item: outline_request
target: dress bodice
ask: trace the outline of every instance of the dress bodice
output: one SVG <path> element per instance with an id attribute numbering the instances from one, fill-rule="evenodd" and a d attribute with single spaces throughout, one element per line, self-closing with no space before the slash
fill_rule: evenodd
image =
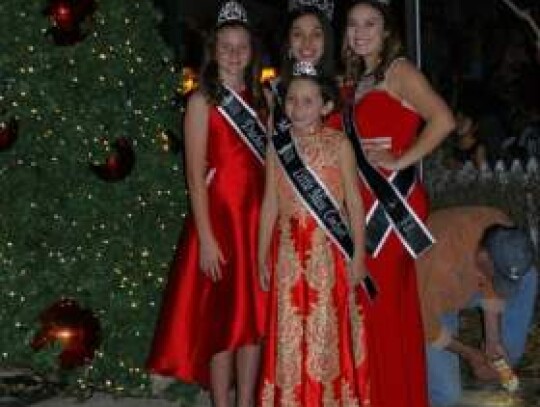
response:
<path id="1" fill-rule="evenodd" d="M 391 149 L 394 154 L 399 155 L 409 148 L 414 141 L 420 126 L 422 120 L 420 115 L 403 101 L 399 99 L 384 88 L 376 88 L 367 92 L 355 105 L 355 116 L 361 137 L 367 139 L 381 137 L 391 137 Z"/>
<path id="2" fill-rule="evenodd" d="M 258 207 L 264 188 L 264 164 L 259 161 L 255 154 L 232 126 L 219 111 L 216 107 L 211 107 L 208 124 L 209 128 L 206 158 L 207 162 L 207 174 L 208 193 L 211 201 L 210 205 L 220 207 L 236 207 L 244 210 L 254 202 L 259 202 L 253 207 Z"/>
<path id="3" fill-rule="evenodd" d="M 214 106 L 210 108 L 208 123 L 208 133 L 207 160 L 209 169 L 217 169 L 235 166 L 238 171 L 244 170 L 254 165 L 262 168 L 258 160 L 246 144 L 236 132 L 236 131 L 218 109 Z M 245 102 L 249 105 L 251 100 L 247 92 L 241 92 L 240 95 Z"/>
<path id="4" fill-rule="evenodd" d="M 344 205 L 344 191 L 342 179 L 339 166 L 339 150 L 342 142 L 346 141 L 344 135 L 341 133 L 326 129 L 321 133 L 299 137 L 294 137 L 296 147 L 305 164 L 310 167 L 322 183 L 323 183 L 342 209 Z M 283 219 L 294 217 L 301 219 L 311 216 L 309 211 L 301 201 L 288 179 L 286 174 L 281 167 L 277 175 L 279 213 Z"/>

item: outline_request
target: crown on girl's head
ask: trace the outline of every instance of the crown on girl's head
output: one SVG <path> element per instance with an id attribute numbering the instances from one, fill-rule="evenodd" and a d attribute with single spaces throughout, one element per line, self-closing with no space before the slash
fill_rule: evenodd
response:
<path id="1" fill-rule="evenodd" d="M 248 24 L 247 13 L 245 9 L 241 4 L 236 1 L 227 1 L 220 9 L 218 13 L 217 22 L 217 26 L 220 26 L 226 23 L 239 22 L 239 23 Z"/>
<path id="2" fill-rule="evenodd" d="M 289 11 L 304 7 L 312 7 L 318 9 L 325 14 L 328 19 L 331 20 L 333 16 L 334 8 L 334 0 L 289 0 Z"/>
<path id="3" fill-rule="evenodd" d="M 293 67 L 292 75 L 295 76 L 303 76 L 316 77 L 317 75 L 317 71 L 313 63 L 306 61 L 299 61 L 294 64 Z"/>

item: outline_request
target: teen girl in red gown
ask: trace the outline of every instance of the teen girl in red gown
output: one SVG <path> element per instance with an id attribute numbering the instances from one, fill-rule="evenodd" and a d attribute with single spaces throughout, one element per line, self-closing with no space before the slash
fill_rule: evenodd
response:
<path id="1" fill-rule="evenodd" d="M 265 295 L 258 284 L 256 250 L 260 209 L 264 186 L 264 152 L 259 156 L 240 134 L 241 123 L 233 123 L 220 107 L 223 100 L 219 91 L 222 84 L 235 93 L 242 103 L 262 108 L 265 104 L 254 62 L 252 39 L 243 7 L 235 2 L 228 2 L 221 10 L 209 53 L 211 59 L 201 71 L 201 89 L 190 97 L 185 118 L 186 164 L 192 214 L 187 218 L 168 281 L 161 312 L 148 362 L 148 369 L 153 373 L 176 378 L 210 388 L 215 407 L 229 406 L 229 390 L 236 372 L 237 407 L 252 406 L 254 387 L 257 379 L 260 343 L 264 331 L 265 315 Z M 255 118 L 256 113 L 247 106 L 246 110 Z"/>
<path id="2" fill-rule="evenodd" d="M 436 147 L 453 129 L 454 123 L 452 115 L 445 103 L 432 89 L 424 77 L 409 61 L 399 56 L 401 50 L 395 28 L 392 24 L 388 1 L 361 0 L 353 3 L 348 12 L 343 49 L 343 57 L 347 70 L 345 80 L 353 85 L 351 94 L 354 119 L 367 160 L 387 178 L 393 172 L 416 164 Z M 373 407 L 428 407 L 423 332 L 416 283 L 414 260 L 393 228 L 382 244 L 379 251 L 366 256 L 366 265 L 379 288 L 379 294 L 373 303 L 366 307 L 366 329 L 371 401 Z M 428 196 L 418 178 L 405 198 L 420 220 L 426 219 L 428 210 Z M 361 194 L 367 214 L 377 201 L 377 197 L 362 177 Z"/>

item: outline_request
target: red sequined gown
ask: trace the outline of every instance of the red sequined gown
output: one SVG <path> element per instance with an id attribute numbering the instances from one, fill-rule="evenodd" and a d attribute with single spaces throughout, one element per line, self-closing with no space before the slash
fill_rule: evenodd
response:
<path id="1" fill-rule="evenodd" d="M 213 232 L 226 261 L 222 267 L 223 279 L 215 284 L 199 270 L 199 253 L 197 232 L 191 215 L 186 219 L 169 277 L 147 365 L 150 372 L 175 377 L 183 381 L 197 383 L 205 387 L 209 386 L 209 364 L 213 355 L 223 350 L 233 350 L 245 345 L 259 343 L 263 335 L 265 322 L 265 294 L 260 288 L 258 280 L 256 253 L 260 209 L 264 187 L 264 167 L 217 109 L 212 106 L 209 117 L 209 134 L 207 151 L 208 171 L 208 200 L 210 219 Z"/>
<path id="2" fill-rule="evenodd" d="M 364 334 L 362 310 L 356 299 L 356 293 L 349 285 L 346 260 L 338 248 L 329 239 L 297 196 L 280 166 L 277 173 L 279 215 L 277 223 L 278 235 L 273 257 L 272 280 L 269 301 L 269 328 L 264 350 L 261 384 L 258 405 L 262 407 L 287 406 L 357 406 L 367 405 L 367 391 L 365 355 L 362 340 Z M 300 137 L 296 138 L 298 149 L 305 162 L 316 172 L 343 208 L 344 190 L 338 166 L 339 143 L 344 142 L 343 134 L 332 131 L 321 134 Z"/>
<path id="3" fill-rule="evenodd" d="M 370 380 L 371 384 L 371 402 L 373 407 L 429 407 L 427 392 L 423 329 L 419 304 L 414 261 L 400 241 L 395 232 L 392 231 L 377 257 L 366 256 L 366 265 L 378 285 L 379 295 L 372 305 L 366 309 L 366 330 Z M 355 105 L 355 119 L 362 138 L 391 137 L 391 150 L 397 156 L 409 148 L 414 141 L 422 120 L 418 113 L 383 88 L 376 88 L 367 92 Z M 417 182 L 407 199 L 410 205 L 421 219 L 425 221 L 428 211 L 428 198 L 425 190 L 421 183 Z M 362 182 L 361 191 L 366 214 L 374 203 L 374 196 L 370 189 Z M 387 176 L 389 171 L 381 170 Z"/>

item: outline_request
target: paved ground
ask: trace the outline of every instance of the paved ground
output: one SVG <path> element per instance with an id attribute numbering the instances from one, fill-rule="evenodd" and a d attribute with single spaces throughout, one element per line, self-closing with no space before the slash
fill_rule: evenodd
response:
<path id="1" fill-rule="evenodd" d="M 470 386 L 464 392 L 463 400 L 457 407 L 540 407 L 540 377 L 521 379 L 521 389 L 514 395 L 510 395 L 506 392 L 495 387 L 475 387 Z M 57 397 L 47 399 L 29 406 L 34 407 L 212 407 L 207 393 L 200 392 L 195 405 L 182 405 L 179 401 L 175 402 L 168 401 L 161 398 L 147 399 L 125 398 L 115 398 L 111 395 L 100 393 L 95 394 L 89 399 L 82 402 L 71 398 Z M 0 391 L 0 407 L 26 407 L 30 405 L 22 403 L 13 398 L 2 397 L 2 392 Z M 160 394 L 169 383 L 170 379 L 158 377 L 153 379 L 153 390 L 154 394 Z M 0 370 L 0 378 L 13 375 L 13 371 L 4 371 Z M 1 385 L 0 390 L 3 390 Z"/>
<path id="2" fill-rule="evenodd" d="M 523 391 L 513 396 L 508 395 L 506 392 L 492 389 L 470 389 L 465 391 L 464 398 L 458 407 L 540 407 L 540 379 L 524 381 L 523 386 Z M 60 398 L 51 399 L 34 405 L 36 407 L 174 407 L 179 407 L 180 403 L 170 402 L 160 399 L 115 399 L 110 396 L 102 394 L 96 394 L 89 400 L 81 404 L 73 400 Z M 209 402 L 206 396 L 202 394 L 196 407 L 209 407 Z"/>

